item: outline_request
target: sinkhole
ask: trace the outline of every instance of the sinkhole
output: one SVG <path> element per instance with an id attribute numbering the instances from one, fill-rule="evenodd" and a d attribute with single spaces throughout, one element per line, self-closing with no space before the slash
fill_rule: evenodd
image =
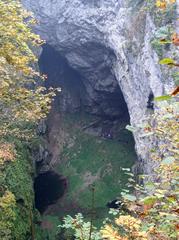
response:
<path id="1" fill-rule="evenodd" d="M 102 219 L 110 208 L 119 208 L 119 203 L 115 199 L 120 199 L 120 191 L 125 188 L 129 176 L 123 173 L 122 168 L 132 168 L 136 159 L 136 155 L 134 147 L 134 140 L 132 134 L 124 128 L 130 122 L 130 118 L 127 106 L 123 94 L 113 71 L 113 66 L 116 60 L 113 52 L 105 47 L 95 43 L 89 43 L 81 49 L 74 49 L 75 53 L 70 55 L 73 59 L 70 59 L 68 54 L 56 50 L 51 46 L 47 44 L 43 46 L 43 50 L 39 60 L 39 66 L 42 73 L 47 75 L 46 87 L 59 87 L 63 90 L 55 97 L 52 108 L 46 122 L 47 126 L 47 132 L 43 136 L 47 144 L 45 148 L 49 151 L 50 160 L 46 159 L 40 162 L 44 170 L 48 164 L 60 175 L 49 172 L 40 175 L 36 178 L 34 186 L 35 190 L 35 198 L 36 206 L 42 214 L 47 208 L 46 213 L 57 216 L 63 216 L 67 214 L 74 214 L 79 212 L 88 213 L 91 211 L 91 185 L 95 185 L 95 209 L 97 218 Z M 68 181 L 68 187 L 65 180 L 60 178 L 59 175 L 65 176 Z M 53 203 L 53 207 L 47 207 Z"/>
<path id="2" fill-rule="evenodd" d="M 38 212 L 43 213 L 49 205 L 56 203 L 57 200 L 63 196 L 66 188 L 66 180 L 54 172 L 53 171 L 49 171 L 38 175 L 35 179 L 34 183 L 35 199 L 35 207 L 40 211 Z"/>

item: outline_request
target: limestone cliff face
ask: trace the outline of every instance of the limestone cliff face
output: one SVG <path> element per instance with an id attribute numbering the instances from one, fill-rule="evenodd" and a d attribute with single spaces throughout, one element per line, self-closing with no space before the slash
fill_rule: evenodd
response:
<path id="1" fill-rule="evenodd" d="M 113 92 L 116 86 L 117 81 L 125 98 L 129 112 L 131 124 L 135 125 L 144 121 L 148 115 L 147 103 L 150 95 L 158 96 L 163 94 L 166 87 L 163 82 L 163 76 L 158 61 L 158 57 L 151 45 L 151 40 L 155 31 L 155 26 L 149 13 L 144 10 L 145 1 L 141 0 L 130 1 L 122 0 L 23 0 L 25 6 L 34 12 L 39 22 L 36 30 L 47 43 L 52 46 L 66 58 L 71 67 L 80 73 L 84 80 L 83 83 L 86 85 L 87 93 L 91 98 L 96 100 L 96 94 L 100 92 Z M 144 166 L 148 159 L 149 141 L 141 137 L 140 134 L 135 134 L 136 147 L 138 155 Z M 148 163 L 144 168 L 146 172 L 150 172 L 151 168 Z"/>

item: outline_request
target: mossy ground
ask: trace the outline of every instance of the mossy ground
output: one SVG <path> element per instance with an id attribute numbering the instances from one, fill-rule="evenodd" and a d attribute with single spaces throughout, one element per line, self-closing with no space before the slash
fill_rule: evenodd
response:
<path id="1" fill-rule="evenodd" d="M 120 197 L 120 193 L 122 189 L 126 188 L 126 184 L 128 180 L 128 177 L 121 168 L 131 168 L 136 160 L 136 156 L 134 148 L 134 141 L 131 133 L 124 128 L 119 130 L 118 135 L 113 139 L 107 139 L 100 137 L 96 137 L 85 132 L 83 127 L 93 121 L 93 117 L 82 114 L 69 114 L 64 116 L 60 124 L 67 131 L 71 144 L 67 143 L 59 157 L 60 163 L 56 165 L 56 170 L 62 175 L 66 177 L 68 182 L 67 191 L 63 198 L 56 204 L 60 205 L 55 207 L 53 212 L 54 216 L 63 217 L 67 214 L 73 215 L 78 212 L 82 212 L 88 219 L 91 213 L 92 195 L 91 185 L 94 184 L 95 190 L 95 210 L 94 217 L 97 224 L 99 225 L 106 216 L 109 210 L 106 205 L 108 202 Z"/>

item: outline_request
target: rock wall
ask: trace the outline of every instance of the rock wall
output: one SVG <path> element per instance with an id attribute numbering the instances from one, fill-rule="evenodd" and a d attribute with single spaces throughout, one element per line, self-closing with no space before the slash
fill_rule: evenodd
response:
<path id="1" fill-rule="evenodd" d="M 111 72 L 111 70 L 108 65 L 108 67 L 104 67 L 103 72 L 104 77 L 107 75 L 109 77 L 102 78 L 94 84 L 94 83 L 87 79 L 78 71 L 70 67 L 66 59 L 57 51 L 52 47 L 47 44 L 43 46 L 43 50 L 39 60 L 39 65 L 42 72 L 48 76 L 48 80 L 46 83 L 46 87 L 59 87 L 63 90 L 58 95 L 55 100 L 55 107 L 57 111 L 64 112 L 77 112 L 82 111 L 100 116 L 104 118 L 113 119 L 125 118 L 129 119 L 127 107 L 122 93 L 118 83 L 115 77 Z"/>
<path id="2" fill-rule="evenodd" d="M 163 77 L 158 61 L 158 56 L 152 48 L 150 43 L 155 31 L 155 26 L 149 13 L 146 13 L 145 6 L 146 1 L 140 0 L 133 1 L 119 0 L 59 0 L 23 0 L 25 6 L 33 11 L 39 23 L 36 30 L 47 43 L 52 46 L 64 56 L 72 68 L 79 72 L 85 81 L 83 81 L 89 94 L 93 97 L 95 91 L 110 91 L 114 86 L 114 79 L 118 81 L 128 107 L 131 124 L 134 126 L 144 121 L 150 112 L 147 107 L 148 100 L 151 93 L 154 97 L 164 94 L 165 86 L 162 79 Z M 152 166 L 148 161 L 148 154 L 150 147 L 150 140 L 142 138 L 139 133 L 135 135 L 136 149 L 140 160 L 145 171 L 150 173 Z"/>

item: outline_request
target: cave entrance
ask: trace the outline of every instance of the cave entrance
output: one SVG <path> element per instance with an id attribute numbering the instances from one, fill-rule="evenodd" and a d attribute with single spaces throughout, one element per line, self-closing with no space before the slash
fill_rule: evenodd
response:
<path id="1" fill-rule="evenodd" d="M 38 212 L 42 213 L 46 210 L 48 206 L 57 202 L 57 200 L 63 196 L 66 188 L 66 180 L 54 172 L 53 171 L 49 171 L 38 175 L 35 179 L 34 183 L 35 199 L 35 207 L 40 211 Z"/>
<path id="2" fill-rule="evenodd" d="M 64 57 L 52 47 L 47 44 L 43 46 L 43 50 L 39 62 L 40 69 L 42 73 L 48 76 L 46 83 L 46 87 L 60 87 L 62 90 L 55 99 L 54 107 L 56 111 L 67 112 L 85 112 L 89 114 L 94 115 L 104 120 L 125 122 L 127 126 L 129 124 L 130 120 L 128 109 L 121 90 L 117 81 L 112 71 L 112 67 L 115 56 L 109 50 L 105 53 L 106 50 L 99 46 L 95 46 L 93 52 L 97 51 L 98 48 L 102 48 L 101 51 L 108 55 L 108 63 L 103 64 L 102 61 L 98 60 L 100 75 L 99 73 L 87 68 L 75 69 L 71 67 L 65 57 Z"/>
<path id="3" fill-rule="evenodd" d="M 108 214 L 108 207 L 116 207 L 116 201 L 109 201 L 120 198 L 120 191 L 125 188 L 129 176 L 123 172 L 122 168 L 132 168 L 136 158 L 136 154 L 134 148 L 134 140 L 132 134 L 124 128 L 130 121 L 128 110 L 123 94 L 115 77 L 112 71 L 113 62 L 114 58 L 113 53 L 101 46 L 91 44 L 87 45 L 88 49 L 93 48 L 90 53 L 95 54 L 84 66 L 78 68 L 53 48 L 48 45 L 43 46 L 43 50 L 39 62 L 40 70 L 49 77 L 46 82 L 46 87 L 59 87 L 63 90 L 56 97 L 52 108 L 47 120 L 47 133 L 44 137 L 46 141 L 48 150 L 51 156 L 50 167 L 68 179 L 68 188 L 65 195 L 53 207 L 48 209 L 45 213 L 62 217 L 67 214 L 75 214 L 79 212 L 89 213 L 91 208 L 91 185 L 94 184 L 95 188 L 95 208 L 97 219 L 105 218 L 104 214 Z M 40 194 L 37 189 L 36 205 L 41 211 L 41 206 L 42 202 L 39 201 Z M 49 198 L 45 200 L 45 209 L 49 202 Z M 95 55 L 96 59 L 98 65 L 92 61 Z M 89 67 L 92 62 L 94 67 L 93 70 Z M 43 175 L 44 181 L 46 181 L 46 175 Z M 54 184 L 54 188 L 59 184 Z M 103 53 L 106 55 L 104 58 Z"/>

